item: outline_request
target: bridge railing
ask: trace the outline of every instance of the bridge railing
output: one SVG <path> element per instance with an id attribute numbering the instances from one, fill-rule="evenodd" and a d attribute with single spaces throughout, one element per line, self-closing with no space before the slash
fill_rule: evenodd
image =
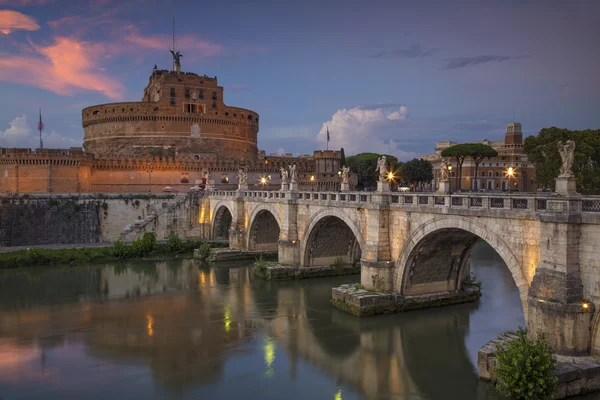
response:
<path id="1" fill-rule="evenodd" d="M 540 193 L 536 192 L 530 193 L 508 194 L 496 193 L 492 194 L 480 193 L 447 194 L 410 192 L 406 193 L 393 192 L 388 194 L 391 208 L 396 206 L 405 208 L 424 207 L 442 208 L 447 207 L 463 209 L 487 209 L 498 210 L 505 209 L 529 211 L 543 211 L 548 209 L 548 201 L 568 201 L 552 193 Z M 303 202 L 322 202 L 343 204 L 348 203 L 373 203 L 373 196 L 381 196 L 376 192 L 309 192 L 303 191 L 297 192 L 252 190 L 254 191 L 219 191 L 209 192 L 209 196 L 216 197 L 232 198 L 241 196 L 249 200 L 254 199 L 258 200 L 275 201 L 294 198 Z M 581 211 L 587 213 L 600 213 L 600 196 L 582 196 L 581 201 Z"/>

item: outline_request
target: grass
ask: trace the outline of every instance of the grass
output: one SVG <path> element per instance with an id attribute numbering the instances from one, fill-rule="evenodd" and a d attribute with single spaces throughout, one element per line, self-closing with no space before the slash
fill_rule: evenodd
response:
<path id="1" fill-rule="evenodd" d="M 115 246 L 107 246 L 105 247 L 75 248 L 73 249 L 53 249 L 31 248 L 27 250 L 23 250 L 11 252 L 0 253 L 0 269 L 7 269 L 28 266 L 78 264 L 94 262 L 107 262 L 121 260 L 124 258 L 115 253 Z M 173 257 L 178 255 L 191 253 L 195 248 L 199 247 L 206 242 L 200 241 L 181 241 L 181 247 L 177 250 L 171 250 L 169 243 L 156 243 L 151 251 L 143 257 L 126 257 L 129 259 L 150 259 L 167 256 Z M 132 245 L 122 245 L 129 248 Z M 213 244 L 213 246 L 220 246 L 220 244 Z"/>

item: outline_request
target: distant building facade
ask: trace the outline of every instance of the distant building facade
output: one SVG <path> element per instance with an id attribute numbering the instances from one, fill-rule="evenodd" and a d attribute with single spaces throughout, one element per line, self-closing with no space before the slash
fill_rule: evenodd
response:
<path id="1" fill-rule="evenodd" d="M 485 158 L 479 165 L 476 177 L 475 174 L 475 162 L 469 157 L 465 159 L 462 168 L 462 180 L 457 184 L 458 169 L 454 158 L 447 158 L 453 168 L 450 174 L 451 191 L 462 190 L 508 191 L 510 186 L 512 191 L 534 191 L 538 189 L 535 177 L 535 167 L 528 159 L 523 149 L 522 125 L 517 122 L 512 122 L 506 125 L 505 140 L 490 141 L 486 139 L 480 142 L 474 142 L 488 145 L 498 151 L 498 156 Z M 433 164 L 434 174 L 434 180 L 431 185 L 436 188 L 441 177 L 440 166 L 442 161 L 441 152 L 445 149 L 459 143 L 449 141 L 436 142 L 435 153 L 424 155 L 418 158 L 429 160 Z M 508 171 L 512 166 L 513 176 L 509 177 Z"/>

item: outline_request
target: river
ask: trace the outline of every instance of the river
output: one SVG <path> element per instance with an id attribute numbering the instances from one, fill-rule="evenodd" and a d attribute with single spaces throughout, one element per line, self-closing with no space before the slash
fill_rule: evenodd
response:
<path id="1" fill-rule="evenodd" d="M 61 268 L 28 268 L 0 272 L 0 399 L 332 399 L 336 400 L 365 399 L 501 399 L 488 384 L 478 381 L 476 371 L 477 349 L 500 333 L 525 324 L 517 289 L 509 271 L 496 253 L 486 243 L 477 243 L 471 255 L 472 271 L 482 283 L 483 297 L 476 303 L 360 319 L 330 307 L 331 288 L 344 283 L 359 282 L 359 276 L 280 282 L 268 282 L 253 277 L 248 262 L 212 266 L 199 264 L 189 259 L 158 262 L 145 262 Z M 579 399 L 599 400 L 600 394 Z"/>

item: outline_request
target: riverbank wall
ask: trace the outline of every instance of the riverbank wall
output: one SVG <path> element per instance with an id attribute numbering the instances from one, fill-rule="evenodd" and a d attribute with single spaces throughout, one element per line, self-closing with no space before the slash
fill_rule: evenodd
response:
<path id="1" fill-rule="evenodd" d="M 54 245 L 124 241 L 133 241 L 147 232 L 154 232 L 158 240 L 167 239 L 169 235 L 176 234 L 183 239 L 194 240 L 200 238 L 200 229 L 197 223 L 199 206 L 201 197 L 196 194 L 115 194 L 111 195 L 99 194 L 21 194 L 0 196 L 0 247 L 46 245 Z"/>

